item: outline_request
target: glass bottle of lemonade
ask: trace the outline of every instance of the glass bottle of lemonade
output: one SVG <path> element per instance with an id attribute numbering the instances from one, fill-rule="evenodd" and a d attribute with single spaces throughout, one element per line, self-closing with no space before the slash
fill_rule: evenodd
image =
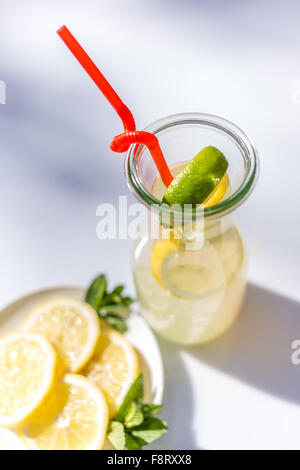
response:
<path id="1" fill-rule="evenodd" d="M 167 117 L 149 126 L 146 130 L 157 135 L 165 157 L 173 175 L 176 176 L 185 165 L 205 147 L 214 146 L 223 153 L 227 160 L 226 184 L 218 185 L 217 194 L 212 196 L 209 203 L 184 209 L 184 217 L 180 207 L 165 205 L 162 201 L 166 188 L 158 175 L 148 149 L 141 145 L 133 146 L 128 151 L 125 166 L 125 170 L 129 186 L 139 200 L 149 208 L 148 222 L 135 244 L 133 262 L 134 275 L 141 312 L 152 328 L 164 337 L 174 342 L 184 344 L 196 344 L 212 340 L 225 331 L 232 323 L 238 314 L 244 297 L 247 265 L 244 242 L 231 214 L 249 195 L 255 184 L 258 172 L 258 158 L 257 153 L 250 140 L 237 126 L 223 119 L 211 115 L 191 113 Z"/>

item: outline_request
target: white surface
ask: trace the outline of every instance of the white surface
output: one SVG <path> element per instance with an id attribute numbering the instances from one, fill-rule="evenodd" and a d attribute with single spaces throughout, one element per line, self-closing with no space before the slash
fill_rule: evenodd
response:
<path id="1" fill-rule="evenodd" d="M 237 212 L 249 246 L 251 287 L 239 322 L 225 337 L 205 348 L 180 350 L 161 341 L 166 367 L 165 417 L 169 420 L 170 432 L 157 444 L 165 448 L 300 448 L 298 429 L 300 414 L 300 367 L 290 365 L 291 342 L 300 337 L 300 252 L 299 245 L 300 105 L 294 95 L 293 82 L 300 80 L 300 31 L 299 26 L 300 4 L 298 0 L 199 1 L 157 0 L 65 1 L 2 0 L 0 7 L 0 79 L 5 80 L 7 88 L 7 105 L 0 105 L 0 210 L 1 216 L 0 249 L 0 273 L 1 305 L 33 289 L 61 284 L 86 284 L 99 270 L 108 273 L 111 283 L 125 282 L 133 293 L 129 259 L 131 241 L 99 241 L 95 234 L 97 205 L 102 202 L 115 202 L 119 194 L 128 194 L 123 175 L 123 157 L 110 153 L 108 146 L 111 137 L 121 131 L 121 124 L 103 98 L 55 34 L 56 28 L 66 23 L 82 43 L 134 112 L 139 128 L 160 117 L 177 112 L 198 111 L 220 115 L 240 125 L 255 142 L 261 157 L 260 180 L 252 196 Z"/>
<path id="2" fill-rule="evenodd" d="M 141 370 L 144 376 L 145 382 L 144 397 L 146 402 L 152 402 L 158 404 L 162 403 L 164 384 L 164 373 L 161 354 L 155 337 L 147 324 L 140 315 L 133 312 L 128 320 L 128 330 L 125 335 L 138 353 Z M 0 335 L 19 329 L 28 315 L 36 305 L 40 304 L 53 297 L 64 296 L 69 296 L 77 298 L 80 300 L 84 298 L 84 289 L 76 287 L 60 287 L 38 291 L 17 299 L 12 303 L 3 308 L 0 313 Z M 11 449 L 17 449 L 25 447 L 12 434 L 10 430 L 0 428 L 0 450 Z"/>

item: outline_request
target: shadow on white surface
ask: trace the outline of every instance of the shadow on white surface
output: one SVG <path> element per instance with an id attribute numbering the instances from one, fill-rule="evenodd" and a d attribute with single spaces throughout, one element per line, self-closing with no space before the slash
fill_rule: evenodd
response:
<path id="1" fill-rule="evenodd" d="M 276 293 L 254 285 L 249 284 L 241 313 L 233 327 L 219 339 L 209 344 L 198 347 L 191 347 L 186 350 L 200 360 L 252 386 L 285 400 L 300 403 L 300 366 L 293 365 L 291 358 L 293 351 L 291 347 L 293 341 L 300 338 L 300 303 L 289 299 Z"/>
<path id="2" fill-rule="evenodd" d="M 256 389 L 291 403 L 300 404 L 300 366 L 292 365 L 291 356 L 294 350 L 290 347 L 295 339 L 300 339 L 300 303 L 268 290 L 249 283 L 242 310 L 235 324 L 221 338 L 206 345 L 182 348 L 158 338 L 164 361 L 166 382 L 165 388 L 163 417 L 169 423 L 169 432 L 150 448 L 157 449 L 183 449 L 187 450 L 198 449 L 201 436 L 201 428 L 206 432 L 205 424 L 199 423 L 199 404 L 196 389 L 192 387 L 192 378 L 183 359 L 183 355 L 189 355 L 203 363 Z M 203 375 L 203 370 L 199 369 L 199 374 Z"/>

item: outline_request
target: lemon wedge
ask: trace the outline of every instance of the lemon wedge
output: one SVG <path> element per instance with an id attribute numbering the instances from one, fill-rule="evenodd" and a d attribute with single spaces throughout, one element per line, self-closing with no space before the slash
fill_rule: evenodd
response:
<path id="1" fill-rule="evenodd" d="M 36 307 L 29 316 L 24 325 L 25 330 L 41 334 L 45 336 L 54 346 L 66 372 L 76 372 L 82 368 L 92 355 L 100 334 L 100 322 L 96 311 L 86 303 L 72 298 L 64 297 L 60 298 L 54 298 Z"/>
<path id="2" fill-rule="evenodd" d="M 21 333 L 14 333 L 4 336 L 0 341 L 0 425 L 6 426 L 15 425 L 19 423 L 29 416 L 42 402 L 51 388 L 55 379 L 56 361 L 56 354 L 50 343 L 43 337 L 35 334 Z"/>
<path id="3" fill-rule="evenodd" d="M 217 204 L 222 200 L 226 193 L 230 185 L 229 178 L 227 173 L 225 173 L 225 174 L 216 187 L 206 199 L 202 204 L 203 207 L 209 207 L 213 206 Z"/>
<path id="4" fill-rule="evenodd" d="M 135 351 L 124 336 L 113 330 L 105 326 L 101 326 L 101 334 L 93 356 L 88 364 L 84 368 L 81 373 L 100 388 L 104 394 L 108 403 L 110 411 L 110 417 L 116 413 L 123 401 L 129 389 L 139 372 L 138 358 Z"/>
<path id="5" fill-rule="evenodd" d="M 204 273 L 204 269 L 198 269 L 195 263 L 190 263 L 190 259 L 187 263 L 190 267 L 189 272 L 186 268 L 185 273 L 183 273 L 183 264 L 184 266 L 183 258 L 190 256 L 184 254 L 184 250 L 180 250 L 180 244 L 178 240 L 174 235 L 176 229 L 170 229 L 170 239 L 160 240 L 154 243 L 151 254 L 150 261 L 150 266 L 152 274 L 155 279 L 162 288 L 167 288 L 163 273 L 163 267 L 168 257 L 177 254 L 181 259 L 182 267 L 175 271 L 173 276 L 191 286 L 197 284 L 197 276 L 203 277 Z M 215 188 L 203 202 L 202 201 L 201 207 L 210 207 L 219 203 L 223 198 L 230 187 L 230 181 L 227 173 L 226 172 Z M 175 290 L 179 292 L 179 288 Z M 194 255 L 195 261 L 196 263 L 196 258 Z M 182 278 L 186 275 L 185 279 Z"/>
<path id="6" fill-rule="evenodd" d="M 93 384 L 84 377 L 77 374 L 66 374 L 59 383 L 57 383 L 54 391 L 37 411 L 19 427 L 18 432 L 19 436 L 30 449 L 45 450 L 96 450 L 101 449 L 104 443 L 108 422 L 108 409 L 106 401 L 101 391 Z"/>

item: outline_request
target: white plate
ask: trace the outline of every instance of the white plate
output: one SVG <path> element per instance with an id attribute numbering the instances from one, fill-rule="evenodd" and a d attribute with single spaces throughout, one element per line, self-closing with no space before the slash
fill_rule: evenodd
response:
<path id="1" fill-rule="evenodd" d="M 145 401 L 160 404 L 162 400 L 164 384 L 164 374 L 161 353 L 154 335 L 150 328 L 140 315 L 134 310 L 127 321 L 128 325 L 128 330 L 125 335 L 138 353 L 141 367 L 141 371 L 144 375 L 145 381 Z M 60 287 L 58 288 L 51 288 L 35 292 L 19 299 L 3 308 L 0 312 L 0 336 L 10 331 L 18 329 L 26 317 L 35 305 L 53 297 L 65 295 L 74 297 L 78 299 L 82 300 L 84 295 L 84 289 L 77 287 Z M 6 450 L 24 449 L 23 443 L 10 431 L 4 428 L 0 428 L 0 450 Z"/>

